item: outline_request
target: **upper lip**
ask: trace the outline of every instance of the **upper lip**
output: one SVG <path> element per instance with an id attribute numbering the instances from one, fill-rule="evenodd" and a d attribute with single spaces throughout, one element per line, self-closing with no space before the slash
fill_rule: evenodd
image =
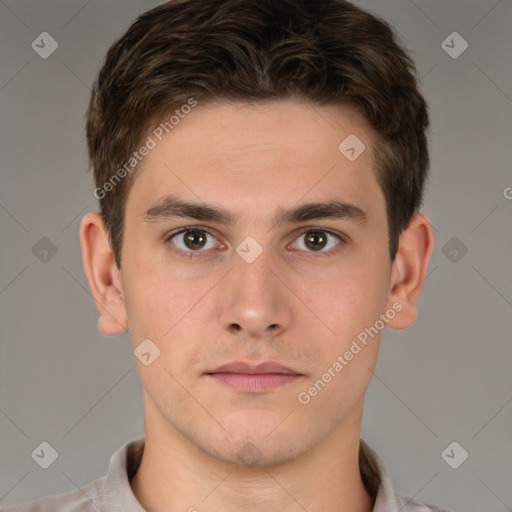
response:
<path id="1" fill-rule="evenodd" d="M 213 370 L 207 371 L 208 374 L 217 373 L 230 373 L 253 374 L 270 374 L 272 373 L 279 374 L 301 375 L 298 372 L 286 366 L 274 361 L 268 361 L 257 364 L 253 364 L 243 361 L 236 361 L 228 363 L 219 366 Z"/>

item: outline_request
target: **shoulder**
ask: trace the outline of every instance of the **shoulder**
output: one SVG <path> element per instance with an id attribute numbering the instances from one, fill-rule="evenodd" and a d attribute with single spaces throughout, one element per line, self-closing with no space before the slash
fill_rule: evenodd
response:
<path id="1" fill-rule="evenodd" d="M 108 512 L 114 510 L 128 510 L 132 512 L 145 512 L 131 490 L 129 479 L 136 471 L 140 462 L 144 446 L 145 437 L 142 437 L 130 440 L 123 445 L 111 456 L 107 474 L 81 487 L 65 492 L 31 500 L 7 507 L 0 507 L 0 512 Z"/>
<path id="2" fill-rule="evenodd" d="M 390 474 L 384 462 L 379 456 L 365 441 L 361 439 L 359 459 L 361 475 L 366 487 L 375 498 L 375 503 L 374 512 L 450 512 L 448 510 L 423 502 L 405 496 L 396 491 L 391 479 Z"/>
<path id="3" fill-rule="evenodd" d="M 414 500 L 398 494 L 396 494 L 396 500 L 401 512 L 451 512 L 449 510 L 435 506 L 431 504 Z"/>
<path id="4" fill-rule="evenodd" d="M 81 488 L 48 496 L 5 507 L 0 507 L 0 512 L 98 512 L 98 506 L 101 507 L 103 498 L 102 493 L 102 483 L 103 479 L 99 479 Z M 107 512 L 107 509 L 101 508 L 102 512 Z"/>

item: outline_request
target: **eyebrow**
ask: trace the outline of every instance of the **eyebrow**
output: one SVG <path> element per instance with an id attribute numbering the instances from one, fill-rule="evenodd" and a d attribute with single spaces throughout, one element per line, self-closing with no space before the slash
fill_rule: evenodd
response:
<path id="1" fill-rule="evenodd" d="M 184 201 L 173 195 L 168 195 L 157 204 L 145 211 L 143 215 L 143 220 L 149 222 L 179 218 L 191 218 L 200 221 L 208 221 L 228 225 L 232 225 L 238 220 L 238 216 L 219 206 L 203 203 Z M 286 223 L 293 223 L 309 221 L 319 219 L 335 219 L 352 221 L 358 223 L 363 223 L 367 221 L 367 215 L 363 210 L 352 204 L 334 199 L 324 202 L 315 202 L 302 204 L 287 210 L 279 208 L 273 220 L 273 225 L 277 226 Z"/>

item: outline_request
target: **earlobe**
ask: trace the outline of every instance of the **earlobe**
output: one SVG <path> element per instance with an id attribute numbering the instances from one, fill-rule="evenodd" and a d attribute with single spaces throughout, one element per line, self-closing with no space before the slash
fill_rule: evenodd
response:
<path id="1" fill-rule="evenodd" d="M 80 239 L 82 248 L 83 264 L 99 314 L 98 327 L 103 334 L 111 336 L 119 334 L 128 329 L 127 324 L 126 313 L 119 271 L 116 266 L 114 256 L 110 246 L 108 233 L 100 214 L 96 212 L 90 212 L 82 218 L 80 230 Z"/>
<path id="2" fill-rule="evenodd" d="M 401 306 L 400 313 L 386 325 L 395 329 L 405 329 L 414 323 L 418 314 L 417 304 L 426 279 L 429 264 L 433 251 L 434 244 L 431 226 L 427 217 L 422 214 L 416 214 L 411 220 L 407 228 L 400 236 L 399 248 L 393 264 L 388 303 L 389 307 L 398 302 Z"/>

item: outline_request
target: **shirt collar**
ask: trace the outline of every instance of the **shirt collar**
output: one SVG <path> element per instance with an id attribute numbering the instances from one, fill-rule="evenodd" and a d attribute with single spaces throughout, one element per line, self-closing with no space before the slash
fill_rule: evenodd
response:
<path id="1" fill-rule="evenodd" d="M 365 485 L 368 491 L 375 500 L 373 512 L 396 512 L 400 509 L 396 500 L 396 496 L 388 470 L 384 462 L 378 455 L 365 441 L 361 439 L 359 453 L 359 465 L 362 478 Z"/>
<path id="2" fill-rule="evenodd" d="M 115 510 L 121 512 L 146 512 L 133 493 L 130 484 L 130 480 L 135 474 L 140 464 L 144 448 L 145 437 L 143 436 L 127 442 L 116 451 L 111 457 L 108 470 L 104 480 L 103 496 L 108 497 L 106 505 L 108 510 Z M 399 507 L 396 496 L 387 467 L 378 455 L 365 441 L 361 439 L 359 454 L 359 466 L 363 481 L 369 493 L 375 500 L 373 512 L 399 512 Z"/>

